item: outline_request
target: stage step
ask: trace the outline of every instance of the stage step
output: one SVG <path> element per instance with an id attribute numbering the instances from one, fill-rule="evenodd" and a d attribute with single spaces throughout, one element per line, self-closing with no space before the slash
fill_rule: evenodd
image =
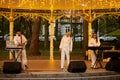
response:
<path id="1" fill-rule="evenodd" d="M 120 73 L 116 72 L 109 71 L 101 72 L 97 73 L 99 72 L 92 72 L 78 73 L 61 72 L 57 71 L 59 72 L 55 71 L 57 72 L 47 71 L 40 71 L 35 72 L 31 72 L 16 74 L 0 74 L 0 80 L 120 80 Z"/>
<path id="2" fill-rule="evenodd" d="M 0 80 L 120 80 L 120 73 L 112 71 L 107 71 L 104 69 L 92 69 L 88 67 L 86 71 L 86 72 L 77 73 L 63 72 L 61 71 L 60 66 L 60 60 L 56 60 L 52 63 L 48 60 L 32 60 L 28 61 L 29 63 L 29 68 L 27 72 L 25 72 L 18 74 L 3 74 L 1 70 L 0 73 Z M 87 67 L 90 63 L 90 61 L 86 61 Z M 1 65 L 1 69 L 2 71 L 2 67 Z M 2 63 L 1 61 L 0 63 Z"/>

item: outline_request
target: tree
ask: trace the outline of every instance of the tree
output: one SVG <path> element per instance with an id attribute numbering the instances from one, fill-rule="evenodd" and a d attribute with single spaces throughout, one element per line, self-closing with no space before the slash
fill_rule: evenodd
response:
<path id="1" fill-rule="evenodd" d="M 92 22 L 92 28 L 93 28 L 95 33 L 99 32 L 98 31 L 98 19 L 96 19 L 96 20 Z"/>
<path id="2" fill-rule="evenodd" d="M 86 53 L 88 44 L 88 23 L 85 19 L 83 22 L 83 37 L 84 39 L 82 44 L 83 44 L 82 48 L 82 52 L 84 53 Z M 84 56 L 85 55 L 87 54 L 84 54 Z"/>
<path id="3" fill-rule="evenodd" d="M 115 30 L 119 29 L 119 25 L 118 21 L 119 19 L 117 15 L 114 15 L 106 14 L 104 15 L 99 17 L 98 20 L 98 24 L 99 28 L 98 28 L 101 36 L 102 35 L 107 34 L 114 31 Z"/>
<path id="4" fill-rule="evenodd" d="M 48 47 L 48 38 L 49 34 L 48 36 L 49 32 L 49 23 L 46 19 L 45 22 L 45 35 L 44 48 L 47 49 Z"/>
<path id="5" fill-rule="evenodd" d="M 41 18 L 37 18 L 39 17 L 35 18 L 33 21 L 34 23 L 33 30 L 31 43 L 29 49 L 29 54 L 34 56 L 39 55 L 40 55 L 39 46 L 39 38 L 40 26 Z"/>

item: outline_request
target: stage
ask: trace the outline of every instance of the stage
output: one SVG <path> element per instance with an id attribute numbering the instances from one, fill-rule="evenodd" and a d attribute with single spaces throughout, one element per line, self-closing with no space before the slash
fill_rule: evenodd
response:
<path id="1" fill-rule="evenodd" d="M 28 70 L 18 74 L 3 74 L 1 70 L 0 79 L 1 80 L 120 80 L 120 74 L 118 72 L 110 71 L 105 71 L 107 70 L 103 68 L 102 70 L 102 68 L 96 69 L 91 69 L 90 66 L 90 61 L 86 60 L 81 60 L 84 61 L 86 63 L 87 69 L 85 72 L 75 73 L 65 72 L 61 71 L 60 66 L 60 60 L 56 60 L 52 61 L 48 60 L 28 60 L 28 65 L 29 69 Z M 0 62 L 0 66 L 2 69 L 3 63 L 6 61 L 10 61 L 8 60 L 1 60 Z M 102 62 L 102 65 L 105 66 L 106 62 Z"/>

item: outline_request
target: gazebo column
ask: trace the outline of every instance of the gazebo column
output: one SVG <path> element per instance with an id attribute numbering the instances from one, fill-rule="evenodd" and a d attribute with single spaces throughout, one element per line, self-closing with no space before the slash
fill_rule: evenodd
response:
<path id="1" fill-rule="evenodd" d="M 14 40 L 13 39 L 13 33 L 14 21 L 12 20 L 10 20 L 10 30 L 9 28 L 10 34 L 10 41 Z M 13 19 L 13 17 L 10 18 Z"/>
<path id="2" fill-rule="evenodd" d="M 49 21 L 50 25 L 50 61 L 53 61 L 54 60 L 53 55 L 53 47 L 54 49 L 53 42 L 54 30 L 54 22 L 55 20 L 53 14 L 53 0 L 50 0 L 50 6 L 51 4 L 50 10 L 51 12 Z"/>
<path id="3" fill-rule="evenodd" d="M 11 15 L 9 20 L 10 24 L 9 30 L 10 34 L 10 41 L 14 40 L 13 39 L 13 33 L 14 23 L 13 16 Z M 12 59 L 13 57 L 12 53 L 9 54 L 9 59 Z"/>
<path id="4" fill-rule="evenodd" d="M 54 59 L 53 53 L 54 45 L 53 47 L 54 42 L 53 44 L 54 31 L 54 20 L 50 20 L 50 60 L 53 61 Z"/>
<path id="5" fill-rule="evenodd" d="M 92 34 L 92 22 L 90 20 L 88 23 L 88 42 L 91 38 Z"/>
<path id="6" fill-rule="evenodd" d="M 88 22 L 88 44 L 90 39 L 91 39 L 92 35 L 92 21 L 91 16 Z M 89 50 L 87 52 L 88 60 L 92 59 L 91 58 L 91 56 Z"/>

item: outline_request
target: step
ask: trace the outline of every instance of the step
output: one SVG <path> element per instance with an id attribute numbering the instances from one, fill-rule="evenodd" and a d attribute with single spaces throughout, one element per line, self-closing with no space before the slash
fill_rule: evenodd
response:
<path id="1" fill-rule="evenodd" d="M 9 78 L 11 77 L 5 78 L 0 78 L 0 80 L 120 80 L 120 75 L 113 75 L 109 76 L 97 76 L 83 77 L 56 77 L 50 78 L 52 77 L 48 78 L 43 77 L 45 78 L 41 77 L 43 78 L 40 77 L 34 78 L 26 78 L 20 77 L 22 78 L 15 78 L 17 77 L 13 78 Z"/>
<path id="2" fill-rule="evenodd" d="M 53 72 L 55 73 L 51 72 L 52 73 L 48 72 L 43 72 L 45 71 L 41 72 L 43 71 L 39 72 L 30 72 L 26 73 L 14 74 L 0 74 L 0 80 L 120 80 L 120 73 L 111 71 L 101 72 L 97 73 L 99 72 L 91 72 L 77 73 L 62 72 Z"/>

